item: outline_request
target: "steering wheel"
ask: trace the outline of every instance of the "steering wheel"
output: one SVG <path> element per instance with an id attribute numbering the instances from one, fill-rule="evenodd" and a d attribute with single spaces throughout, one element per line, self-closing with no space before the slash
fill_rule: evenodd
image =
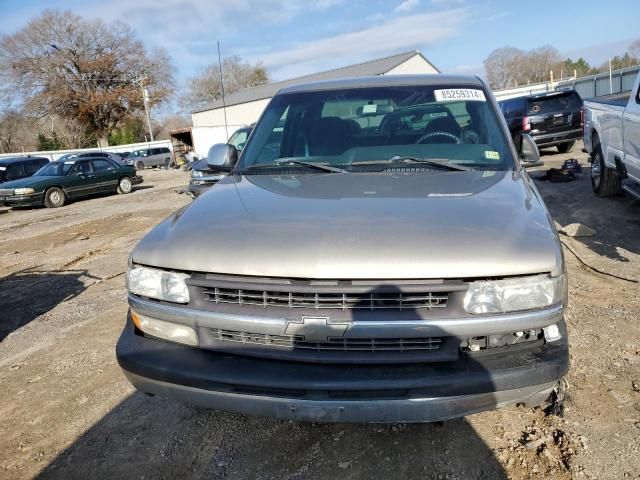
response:
<path id="1" fill-rule="evenodd" d="M 438 136 L 447 137 L 445 138 L 453 139 L 455 144 L 461 144 L 461 138 L 451 133 L 442 131 L 433 131 L 435 132 L 428 133 L 420 137 L 415 143 L 418 144 L 422 143 L 426 140 L 433 137 Z"/>

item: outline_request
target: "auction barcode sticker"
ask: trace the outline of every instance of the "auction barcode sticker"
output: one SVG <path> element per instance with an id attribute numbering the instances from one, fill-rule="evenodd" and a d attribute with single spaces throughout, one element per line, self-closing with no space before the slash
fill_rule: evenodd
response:
<path id="1" fill-rule="evenodd" d="M 436 102 L 461 101 L 477 101 L 486 102 L 486 99 L 482 90 L 476 89 L 443 89 L 434 91 Z"/>

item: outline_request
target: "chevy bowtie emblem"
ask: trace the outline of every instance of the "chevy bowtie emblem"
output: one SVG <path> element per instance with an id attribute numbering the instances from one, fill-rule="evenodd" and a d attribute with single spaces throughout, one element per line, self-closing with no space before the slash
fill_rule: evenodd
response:
<path id="1" fill-rule="evenodd" d="M 317 317 L 303 316 L 300 322 L 288 322 L 285 332 L 286 335 L 298 336 L 302 336 L 305 341 L 320 342 L 325 342 L 332 337 L 342 337 L 349 326 L 347 323 L 329 323 L 329 317 Z"/>

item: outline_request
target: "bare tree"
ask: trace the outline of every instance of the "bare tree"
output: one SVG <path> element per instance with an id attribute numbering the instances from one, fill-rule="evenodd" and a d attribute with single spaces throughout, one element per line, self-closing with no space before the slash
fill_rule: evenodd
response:
<path id="1" fill-rule="evenodd" d="M 75 149 L 95 147 L 96 143 L 96 136 L 86 128 L 87 127 L 75 119 L 67 118 L 56 118 L 51 120 L 54 124 L 54 130 L 57 134 L 58 138 L 62 141 L 66 149 Z M 49 121 L 49 119 L 45 119 L 45 121 Z"/>
<path id="2" fill-rule="evenodd" d="M 34 149 L 36 136 L 35 131 L 36 119 L 15 110 L 9 110 L 0 115 L 0 153 L 13 153 L 22 151 L 24 149 L 28 151 Z"/>
<path id="3" fill-rule="evenodd" d="M 269 79 L 267 72 L 261 63 L 251 64 L 244 62 L 237 56 L 224 58 L 222 66 L 225 94 L 230 94 L 243 89 L 267 83 Z M 218 64 L 211 64 L 198 75 L 189 80 L 187 92 L 181 100 L 181 104 L 185 108 L 193 110 L 221 98 L 222 91 L 220 83 L 220 74 Z"/>
<path id="4" fill-rule="evenodd" d="M 550 73 L 560 60 L 559 52 L 554 47 L 547 45 L 529 51 L 524 54 L 520 60 L 518 76 L 519 83 L 538 83 L 550 80 Z"/>
<path id="5" fill-rule="evenodd" d="M 512 87 L 525 84 L 547 81 L 553 68 L 558 66 L 561 57 L 554 47 L 546 45 L 529 51 L 524 51 L 511 47 L 503 47 L 495 50 L 485 59 L 484 64 L 488 79 L 492 88 L 497 89 Z"/>
<path id="6" fill-rule="evenodd" d="M 524 52 L 519 49 L 507 46 L 492 51 L 483 63 L 487 74 L 487 79 L 490 85 L 494 89 L 500 89 L 515 86 L 517 83 L 517 76 L 520 60 Z"/>
<path id="7" fill-rule="evenodd" d="M 630 45 L 628 50 L 630 54 L 631 55 L 637 58 L 640 58 L 640 39 L 637 39 Z"/>
<path id="8" fill-rule="evenodd" d="M 23 29 L 14 34 L 4 36 L 0 41 L 0 81 L 6 92 L 12 92 L 28 111 L 40 116 L 54 116 L 78 121 L 103 144 L 107 144 L 108 133 L 126 116 L 143 108 L 141 81 L 145 82 L 150 92 L 151 106 L 164 102 L 172 92 L 173 78 L 171 66 L 166 51 L 160 50 L 148 53 L 141 42 L 136 39 L 130 27 L 122 23 L 106 24 L 100 20 L 86 20 L 67 11 L 48 10 L 28 23 Z"/>
<path id="9" fill-rule="evenodd" d="M 170 115 L 155 121 L 154 124 L 154 138 L 161 140 L 165 140 L 170 138 L 170 132 L 177 129 L 188 127 L 192 125 L 191 119 L 189 117 L 178 115 Z"/>

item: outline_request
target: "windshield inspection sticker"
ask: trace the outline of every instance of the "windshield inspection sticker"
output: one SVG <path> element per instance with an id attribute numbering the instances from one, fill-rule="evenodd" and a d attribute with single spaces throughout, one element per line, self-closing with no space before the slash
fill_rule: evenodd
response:
<path id="1" fill-rule="evenodd" d="M 362 106 L 362 113 L 365 114 L 372 114 L 376 113 L 377 109 L 377 104 L 367 104 Z"/>
<path id="2" fill-rule="evenodd" d="M 500 160 L 500 156 L 499 152 L 495 151 L 485 151 L 485 158 L 491 160 Z"/>
<path id="3" fill-rule="evenodd" d="M 463 100 L 470 101 L 477 101 L 486 102 L 486 99 L 482 90 L 474 89 L 444 89 L 434 91 L 435 98 L 437 102 L 459 101 Z"/>

